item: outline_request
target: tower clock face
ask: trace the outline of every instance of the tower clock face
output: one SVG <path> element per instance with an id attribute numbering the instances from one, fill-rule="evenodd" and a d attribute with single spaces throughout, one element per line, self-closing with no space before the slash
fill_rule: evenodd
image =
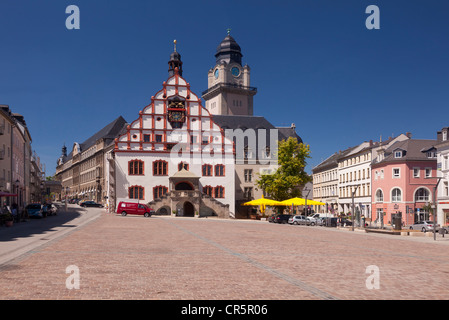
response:
<path id="1" fill-rule="evenodd" d="M 215 79 L 217 79 L 219 75 L 219 71 L 217 68 L 214 73 Z"/>
<path id="2" fill-rule="evenodd" d="M 240 69 L 237 67 L 233 67 L 231 70 L 231 74 L 236 77 L 238 77 L 240 74 Z"/>

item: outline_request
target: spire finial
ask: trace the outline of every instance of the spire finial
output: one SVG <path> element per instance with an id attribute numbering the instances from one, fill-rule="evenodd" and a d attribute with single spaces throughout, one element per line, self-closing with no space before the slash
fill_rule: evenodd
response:
<path id="1" fill-rule="evenodd" d="M 230 35 L 231 29 L 229 27 L 227 30 L 227 35 Z"/>
<path id="2" fill-rule="evenodd" d="M 176 39 L 173 41 L 174 45 L 174 52 L 176 52 L 176 48 L 177 40 Z"/>

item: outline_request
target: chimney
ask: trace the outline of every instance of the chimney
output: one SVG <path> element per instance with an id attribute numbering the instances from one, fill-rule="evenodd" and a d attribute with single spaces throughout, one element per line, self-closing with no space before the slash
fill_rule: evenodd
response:
<path id="1" fill-rule="evenodd" d="M 412 136 L 412 133 L 408 132 L 406 132 L 406 135 L 410 140 Z"/>

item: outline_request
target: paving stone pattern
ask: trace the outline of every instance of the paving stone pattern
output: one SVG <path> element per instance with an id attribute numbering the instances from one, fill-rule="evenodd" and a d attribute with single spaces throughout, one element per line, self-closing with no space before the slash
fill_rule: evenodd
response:
<path id="1" fill-rule="evenodd" d="M 258 221 L 160 217 L 125 217 L 102 213 L 100 218 L 62 237 L 32 251 L 0 267 L 0 299 L 80 299 L 219 300 L 278 300 L 365 299 L 370 300 L 449 299 L 449 291 L 445 288 L 449 279 L 449 241 L 425 239 L 344 231 L 333 228 L 281 225 Z M 78 266 L 80 274 L 80 289 L 70 289 L 66 288 L 66 279 L 71 275 L 65 272 L 69 265 Z M 366 281 L 370 274 L 366 273 L 366 268 L 372 264 L 379 268 L 379 289 L 367 289 Z"/>

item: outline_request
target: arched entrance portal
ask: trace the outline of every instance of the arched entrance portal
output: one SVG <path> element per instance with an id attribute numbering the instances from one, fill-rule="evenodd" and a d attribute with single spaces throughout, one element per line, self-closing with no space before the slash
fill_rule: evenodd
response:
<path id="1" fill-rule="evenodd" d="M 182 181 L 184 182 L 180 182 L 175 185 L 175 190 L 194 190 L 194 188 L 192 184 L 188 182 Z"/>
<path id="2" fill-rule="evenodd" d="M 186 216 L 193 217 L 194 215 L 194 207 L 192 203 L 188 201 L 186 201 L 183 206 L 183 215 Z"/>

